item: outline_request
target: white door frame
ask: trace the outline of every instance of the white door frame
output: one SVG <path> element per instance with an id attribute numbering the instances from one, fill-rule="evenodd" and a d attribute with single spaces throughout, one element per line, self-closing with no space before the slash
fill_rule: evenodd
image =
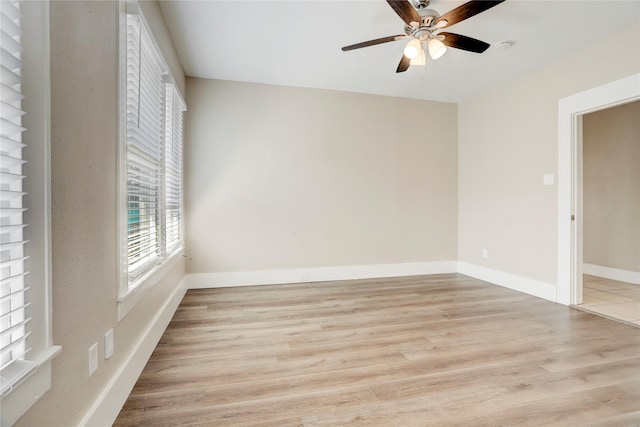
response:
<path id="1" fill-rule="evenodd" d="M 559 138 L 558 167 L 558 251 L 557 302 L 566 305 L 582 303 L 582 282 L 581 278 L 582 268 L 582 116 L 588 113 L 635 101 L 640 99 L 640 73 L 630 76 L 559 100 L 559 114 L 558 118 Z"/>

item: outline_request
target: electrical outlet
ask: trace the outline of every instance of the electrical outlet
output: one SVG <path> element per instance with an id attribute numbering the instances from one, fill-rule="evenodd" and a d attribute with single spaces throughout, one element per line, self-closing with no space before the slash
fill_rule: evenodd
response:
<path id="1" fill-rule="evenodd" d="M 105 334 L 104 339 L 104 359 L 108 359 L 113 355 L 114 351 L 114 334 L 113 329 L 111 329 Z"/>
<path id="2" fill-rule="evenodd" d="M 99 344 L 95 343 L 89 348 L 88 352 L 89 358 L 89 377 L 91 377 L 98 367 L 98 345 Z"/>
<path id="3" fill-rule="evenodd" d="M 482 252 L 483 259 L 484 258 L 488 258 L 488 251 L 487 249 L 483 249 Z"/>

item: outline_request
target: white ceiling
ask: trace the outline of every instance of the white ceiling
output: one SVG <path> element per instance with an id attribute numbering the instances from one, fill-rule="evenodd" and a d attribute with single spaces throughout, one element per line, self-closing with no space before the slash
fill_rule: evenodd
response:
<path id="1" fill-rule="evenodd" d="M 442 101 L 456 102 L 495 84 L 542 65 L 569 50 L 584 45 L 618 28 L 640 22 L 640 1 L 551 1 L 509 0 L 446 30 L 482 40 L 493 45 L 484 54 L 478 54 L 451 49 L 438 61 L 428 60 L 426 67 L 412 67 L 405 73 L 395 74 L 405 42 L 399 41 L 347 52 L 340 51 L 342 46 L 390 35 L 402 34 L 404 24 L 384 0 L 336 1 L 243 1 L 197 1 L 171 0 L 160 3 L 186 74 L 195 77 L 337 90 Z M 432 0 L 430 7 L 443 14 L 465 2 L 455 0 Z M 503 40 L 513 41 L 513 46 L 506 50 L 495 49 L 494 45 Z"/>

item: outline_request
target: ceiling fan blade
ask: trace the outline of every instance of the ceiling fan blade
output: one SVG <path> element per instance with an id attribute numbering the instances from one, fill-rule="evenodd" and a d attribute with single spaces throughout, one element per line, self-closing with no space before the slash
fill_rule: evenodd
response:
<path id="1" fill-rule="evenodd" d="M 480 1 L 470 1 L 446 13 L 435 20 L 433 25 L 437 25 L 440 21 L 447 21 L 447 26 L 449 27 L 459 22 L 469 18 L 485 11 L 501 3 L 506 0 L 487 1 L 484 0 Z"/>
<path id="2" fill-rule="evenodd" d="M 488 43 L 469 37 L 462 35 L 451 33 L 446 32 L 438 33 L 445 37 L 442 43 L 450 47 L 464 50 L 477 53 L 481 53 L 487 50 L 491 46 Z"/>
<path id="3" fill-rule="evenodd" d="M 399 64 L 397 68 L 396 73 L 400 73 L 406 71 L 409 67 L 411 64 L 411 59 L 406 56 L 405 57 L 404 53 Z"/>
<path id="4" fill-rule="evenodd" d="M 341 48 L 342 51 L 347 51 L 361 48 L 380 44 L 390 42 L 407 38 L 409 36 L 403 35 L 397 35 L 395 36 L 390 36 L 371 40 L 347 46 Z"/>
<path id="5" fill-rule="evenodd" d="M 409 25 L 413 22 L 421 23 L 422 21 L 420 16 L 408 0 L 387 0 L 387 2 L 404 22 Z"/>

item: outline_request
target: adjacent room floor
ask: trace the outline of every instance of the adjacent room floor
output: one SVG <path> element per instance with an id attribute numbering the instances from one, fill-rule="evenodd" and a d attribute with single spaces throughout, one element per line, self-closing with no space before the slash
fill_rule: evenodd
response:
<path id="1" fill-rule="evenodd" d="M 188 425 L 225 426 L 506 426 L 627 426 L 640 424 L 640 329 L 458 274 L 384 279 L 195 290 L 188 291 L 114 424 L 118 426 L 165 426 Z"/>
<path id="2" fill-rule="evenodd" d="M 583 275 L 583 303 L 580 308 L 611 318 L 621 320 L 635 325 L 640 326 L 640 286 L 623 282 L 587 275 Z"/>

